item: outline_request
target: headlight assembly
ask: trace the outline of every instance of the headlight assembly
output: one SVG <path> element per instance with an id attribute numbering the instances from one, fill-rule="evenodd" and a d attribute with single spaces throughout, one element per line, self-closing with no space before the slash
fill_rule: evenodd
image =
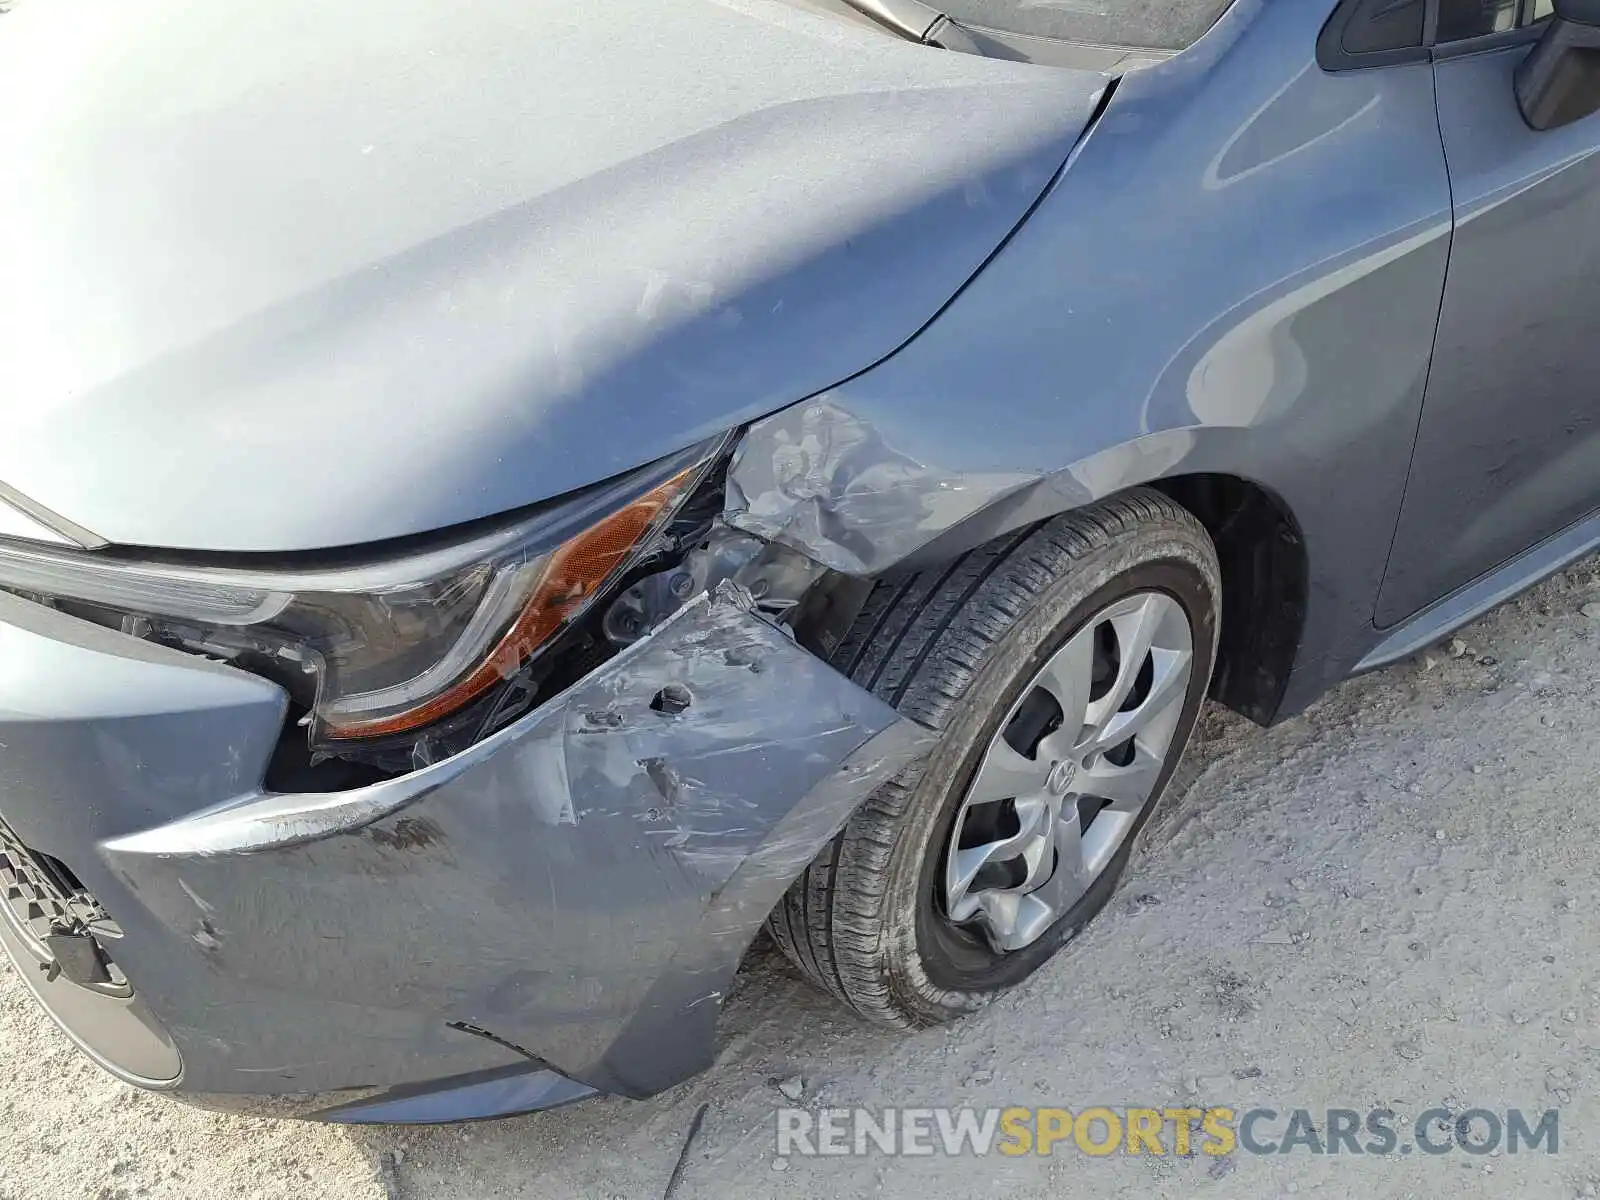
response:
<path id="1" fill-rule="evenodd" d="M 627 572 L 629 566 L 657 548 L 661 532 L 717 458 L 721 438 L 543 508 L 528 518 L 455 543 L 350 565 L 286 571 L 135 561 L 125 552 L 83 552 L 0 543 L 0 587 L 83 610 L 128 632 L 236 663 L 280 681 L 307 713 L 312 751 L 328 754 L 361 741 L 418 731 L 459 712 L 518 671 Z"/>

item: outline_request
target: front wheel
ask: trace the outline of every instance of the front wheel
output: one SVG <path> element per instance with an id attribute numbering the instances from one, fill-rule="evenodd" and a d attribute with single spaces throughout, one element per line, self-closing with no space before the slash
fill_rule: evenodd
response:
<path id="1" fill-rule="evenodd" d="M 901 1026 L 940 1022 L 973 1010 L 1034 972 L 1106 904 L 1179 762 L 1199 714 L 1214 663 L 1221 598 L 1219 571 L 1211 539 L 1191 514 L 1157 491 L 1139 489 L 979 548 L 942 568 L 880 581 L 834 660 L 853 680 L 942 736 L 930 756 L 874 793 L 792 887 L 768 922 L 777 944 L 811 979 L 870 1019 Z"/>

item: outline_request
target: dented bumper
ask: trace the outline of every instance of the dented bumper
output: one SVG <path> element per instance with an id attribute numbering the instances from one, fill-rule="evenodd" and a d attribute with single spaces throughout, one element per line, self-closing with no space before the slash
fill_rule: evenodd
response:
<path id="1" fill-rule="evenodd" d="M 0 595 L 0 812 L 22 842 L 64 865 L 99 902 L 122 936 L 102 941 L 132 994 L 96 992 L 49 968 L 10 915 L 0 930 L 27 983 L 83 1048 L 124 1078 L 209 1100 L 343 1120 L 441 1120 L 527 1110 L 602 1092 L 647 1096 L 709 1065 L 721 999 L 750 940 L 782 892 L 867 793 L 922 750 L 928 737 L 754 614 L 733 588 L 699 600 L 557 698 L 464 753 L 403 777 L 340 794 L 268 795 L 259 783 L 283 720 L 283 695 L 264 681 Z"/>

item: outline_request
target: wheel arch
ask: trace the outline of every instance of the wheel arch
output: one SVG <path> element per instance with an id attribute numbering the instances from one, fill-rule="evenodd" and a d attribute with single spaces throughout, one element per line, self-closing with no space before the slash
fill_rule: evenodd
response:
<path id="1" fill-rule="evenodd" d="M 1310 566 L 1303 535 L 1288 505 L 1266 487 L 1235 474 L 1203 473 L 1164 478 L 1149 483 L 1188 510 L 1203 524 L 1215 544 L 1222 571 L 1223 611 L 1218 653 L 1211 689 L 1211 697 L 1260 724 L 1271 723 L 1278 711 L 1298 654 L 1306 618 Z"/>
<path id="2" fill-rule="evenodd" d="M 832 570 L 808 601 L 809 618 L 803 638 L 824 653 L 835 642 L 841 623 L 847 626 L 876 579 L 887 573 L 947 564 L 973 548 L 1027 526 L 1145 486 L 1161 492 L 1198 518 L 1215 545 L 1222 571 L 1223 613 L 1216 667 L 1210 693 L 1219 702 L 1264 726 L 1276 719 L 1300 651 L 1306 621 L 1311 568 L 1305 538 L 1291 507 L 1274 490 L 1239 474 L 1215 471 L 1166 475 L 1113 488 L 1085 502 L 1058 489 L 1034 487 L 997 499 L 912 551 L 868 570 Z"/>

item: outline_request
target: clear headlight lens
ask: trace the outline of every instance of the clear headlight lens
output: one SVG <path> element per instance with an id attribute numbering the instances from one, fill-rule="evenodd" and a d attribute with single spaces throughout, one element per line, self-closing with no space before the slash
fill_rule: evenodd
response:
<path id="1" fill-rule="evenodd" d="M 360 565 L 293 573 L 137 562 L 110 555 L 0 544 L 0 588 L 109 611 L 126 632 L 168 642 L 256 669 L 280 681 L 310 713 L 313 748 L 419 730 L 457 712 L 518 670 L 657 542 L 660 531 L 695 487 L 721 444 L 720 438 L 569 499 L 527 519 L 454 545 Z"/>

